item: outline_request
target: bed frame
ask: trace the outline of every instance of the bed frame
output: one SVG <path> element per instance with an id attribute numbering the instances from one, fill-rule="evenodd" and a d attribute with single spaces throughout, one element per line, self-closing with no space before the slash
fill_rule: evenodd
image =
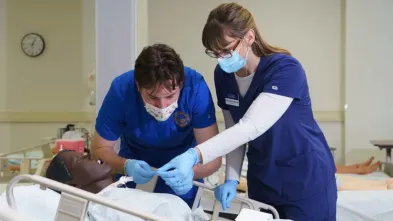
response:
<path id="1" fill-rule="evenodd" d="M 381 167 L 380 169 L 385 173 L 391 177 L 393 177 L 393 167 L 392 154 L 393 144 L 393 140 L 371 140 L 370 143 L 381 150 L 385 150 L 386 161 L 381 163 Z"/>
<path id="2" fill-rule="evenodd" d="M 17 219 L 17 209 L 13 192 L 14 187 L 20 182 L 25 181 L 40 184 L 41 189 L 45 190 L 47 187 L 61 192 L 61 197 L 56 215 L 55 221 L 84 221 L 87 213 L 88 202 L 92 202 L 103 205 L 134 216 L 153 221 L 169 221 L 169 220 L 150 214 L 134 210 L 128 206 L 118 205 L 112 201 L 100 196 L 68 185 L 57 182 L 38 175 L 23 174 L 14 177 L 7 186 L 6 195 L 8 205 L 14 211 L 6 210 L 0 211 L 0 217 L 5 221 L 20 221 L 25 219 Z M 272 211 L 275 219 L 279 219 L 278 212 L 273 207 L 238 195 L 235 200 L 239 201 L 249 208 L 254 210 L 265 209 Z M 192 210 L 196 209 L 204 191 L 212 192 L 211 188 L 202 183 L 194 182 L 194 185 L 200 187 L 194 204 Z M 219 217 L 213 215 L 210 220 L 215 220 Z"/>
<path id="3" fill-rule="evenodd" d="M 55 154 L 54 150 L 50 147 L 53 142 L 47 142 L 32 147 L 26 148 L 19 150 L 0 155 L 0 183 L 6 183 L 15 176 L 25 174 L 32 174 L 43 175 L 45 172 L 48 165 Z M 44 157 L 40 158 L 30 157 L 25 157 L 27 153 L 34 151 L 42 151 Z M 20 165 L 10 165 L 9 162 L 11 160 L 20 160 Z M 31 168 L 31 161 L 37 160 L 38 164 L 36 169 Z M 12 155 L 20 154 L 23 155 L 19 157 L 17 156 L 12 156 Z"/>
<path id="4" fill-rule="evenodd" d="M 17 209 L 13 193 L 13 189 L 19 182 L 24 181 L 39 184 L 43 190 L 50 188 L 61 192 L 61 196 L 55 219 L 55 221 L 84 221 L 87 214 L 87 207 L 89 202 L 93 202 L 99 204 L 109 207 L 128 214 L 148 220 L 157 221 L 170 221 L 170 220 L 159 217 L 152 214 L 136 211 L 132 209 L 129 205 L 125 206 L 119 205 L 110 200 L 98 195 L 61 183 L 52 180 L 41 176 L 35 175 L 24 174 L 14 177 L 7 186 L 6 194 L 8 206 L 15 211 L 17 211 Z"/>
<path id="5" fill-rule="evenodd" d="M 276 209 L 272 206 L 253 200 L 243 196 L 237 195 L 234 200 L 234 202 L 236 202 L 240 203 L 241 207 L 241 209 L 245 207 L 246 208 L 254 210 L 259 211 L 262 209 L 266 211 L 270 211 L 273 215 L 274 220 L 275 219 L 279 219 L 280 218 L 278 213 Z M 201 199 L 204 193 L 212 194 L 214 197 L 214 189 L 205 184 L 198 182 L 194 181 L 193 184 L 196 186 L 200 187 L 198 190 L 192 209 L 193 210 L 195 210 L 198 206 Z M 219 202 L 220 201 L 214 200 L 214 204 L 213 213 L 211 219 L 212 220 L 216 220 L 219 218 L 219 214 L 221 211 L 221 206 Z"/>
<path id="6" fill-rule="evenodd" d="M 128 207 L 123 207 L 112 202 L 104 198 L 80 189 L 45 178 L 46 170 L 52 159 L 55 154 L 50 146 L 51 143 L 45 143 L 43 144 L 6 154 L 0 156 L 0 160 L 4 160 L 8 164 L 7 159 L 7 155 L 30 152 L 36 150 L 42 150 L 44 154 L 44 158 L 21 158 L 21 163 L 20 168 L 13 171 L 8 167 L 3 169 L 6 173 L 9 182 L 6 191 L 7 201 L 10 208 L 14 210 L 9 213 L 15 213 L 17 210 L 13 194 L 13 189 L 19 182 L 35 183 L 40 184 L 42 189 L 50 188 L 56 190 L 61 191 L 62 193 L 55 221 L 83 221 L 87 211 L 87 206 L 90 201 L 145 219 L 155 221 L 164 221 L 165 219 L 140 212 L 134 211 Z M 198 206 L 203 196 L 209 194 L 214 201 L 213 212 L 210 220 L 218 220 L 221 209 L 220 203 L 214 197 L 214 189 L 205 184 L 194 181 L 193 184 L 199 187 L 192 209 L 193 212 Z M 276 209 L 269 205 L 255 201 L 243 196 L 237 195 L 233 202 L 239 203 L 241 208 L 247 208 L 259 211 L 262 209 L 266 211 L 270 211 L 275 219 L 279 219 L 279 215 Z M 143 185 L 138 185 L 137 188 L 146 191 L 151 192 L 155 189 L 155 184 L 148 183 Z M 30 164 L 31 160 L 39 160 L 37 168 L 32 175 L 30 169 Z M 69 211 L 70 208 L 85 208 L 80 211 Z M 67 205 L 80 205 L 76 207 Z M 2 216 L 0 211 L 0 213 L 0 219 Z M 8 221 L 6 218 L 4 221 Z"/>

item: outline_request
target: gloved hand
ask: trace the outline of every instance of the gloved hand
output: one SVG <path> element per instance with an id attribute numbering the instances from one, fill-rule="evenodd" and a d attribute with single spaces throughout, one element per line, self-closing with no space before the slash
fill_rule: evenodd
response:
<path id="1" fill-rule="evenodd" d="M 214 193 L 216 199 L 221 203 L 223 211 L 230 207 L 230 204 L 232 200 L 236 197 L 237 193 L 237 188 L 238 182 L 234 180 L 226 180 L 225 183 L 215 188 Z"/>
<path id="2" fill-rule="evenodd" d="M 144 161 L 136 160 L 132 159 L 128 159 L 125 164 L 125 172 L 127 176 L 131 176 L 136 184 L 144 184 L 150 181 L 156 174 L 156 172 L 152 170 L 150 166 Z"/>
<path id="3" fill-rule="evenodd" d="M 174 158 L 169 162 L 157 170 L 157 174 L 165 180 L 172 189 L 174 189 L 176 184 L 182 186 L 182 192 L 188 192 L 192 188 L 193 168 L 198 162 L 198 152 L 193 148 L 191 148 L 184 153 Z"/>
<path id="4" fill-rule="evenodd" d="M 191 171 L 182 182 L 174 182 L 172 178 L 161 178 L 165 181 L 166 185 L 170 186 L 173 191 L 178 195 L 180 196 L 185 194 L 189 192 L 192 188 L 193 186 L 193 181 L 194 173 L 192 169 Z"/>

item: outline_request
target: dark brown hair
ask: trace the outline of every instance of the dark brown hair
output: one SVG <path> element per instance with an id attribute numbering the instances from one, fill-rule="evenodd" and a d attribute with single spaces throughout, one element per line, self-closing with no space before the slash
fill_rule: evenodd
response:
<path id="1" fill-rule="evenodd" d="M 263 39 L 257 28 L 252 14 L 240 5 L 236 3 L 225 3 L 218 6 L 210 12 L 206 23 L 203 29 L 202 38 L 202 43 L 206 49 L 206 53 L 213 52 L 219 53 L 223 52 L 228 53 L 225 49 L 231 42 L 225 41 L 225 35 L 234 38 L 242 39 L 251 28 L 255 33 L 255 42 L 252 44 L 251 49 L 256 56 L 260 57 L 276 53 L 282 53 L 291 55 L 289 51 L 269 44 L 265 41 Z"/>
<path id="2" fill-rule="evenodd" d="M 139 87 L 146 89 L 155 89 L 159 85 L 164 85 L 167 89 L 172 90 L 177 86 L 181 85 L 184 80 L 184 66 L 180 56 L 176 53 L 174 49 L 164 44 L 155 44 L 144 48 L 136 60 L 135 65 L 134 74 L 134 78 L 137 83 Z M 171 80 L 171 84 L 166 86 L 167 80 Z"/>

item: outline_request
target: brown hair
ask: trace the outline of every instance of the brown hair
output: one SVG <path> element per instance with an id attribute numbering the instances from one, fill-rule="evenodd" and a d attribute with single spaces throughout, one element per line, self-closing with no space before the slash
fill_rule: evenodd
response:
<path id="1" fill-rule="evenodd" d="M 243 38 L 250 29 L 253 29 L 255 33 L 255 42 L 252 44 L 251 49 L 256 56 L 260 57 L 277 53 L 283 53 L 288 55 L 292 55 L 289 51 L 269 44 L 265 41 L 263 39 L 257 28 L 252 14 L 240 5 L 236 3 L 225 3 L 218 6 L 210 12 L 206 23 L 203 29 L 202 38 L 202 43 L 206 49 L 206 53 L 211 52 L 228 52 L 223 49 L 231 43 L 225 40 L 225 36 L 228 36 L 232 38 Z"/>
<path id="2" fill-rule="evenodd" d="M 164 85 L 167 89 L 172 90 L 177 86 L 181 85 L 184 80 L 184 66 L 180 56 L 176 53 L 174 49 L 164 44 L 155 44 L 144 48 L 136 60 L 135 65 L 134 74 L 134 78 L 137 83 L 139 87 L 146 89 L 155 89 L 157 85 Z M 165 85 L 169 79 L 173 82 L 169 85 Z"/>

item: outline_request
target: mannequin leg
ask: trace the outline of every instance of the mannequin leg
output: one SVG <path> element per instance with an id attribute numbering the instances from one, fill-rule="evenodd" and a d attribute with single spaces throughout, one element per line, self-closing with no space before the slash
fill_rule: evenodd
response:
<path id="1" fill-rule="evenodd" d="M 337 175 L 336 173 L 337 179 L 338 179 L 340 184 L 338 188 L 339 191 L 348 190 L 382 190 L 393 189 L 393 178 L 392 178 L 385 180 L 367 180 L 355 177 L 348 176 L 344 175 Z"/>
<path id="2" fill-rule="evenodd" d="M 336 176 L 337 176 L 344 182 L 355 182 L 370 183 L 374 184 L 376 183 L 385 184 L 385 185 L 392 180 L 393 180 L 393 178 L 389 178 L 385 180 L 369 180 L 353 176 L 341 174 L 337 174 Z"/>

